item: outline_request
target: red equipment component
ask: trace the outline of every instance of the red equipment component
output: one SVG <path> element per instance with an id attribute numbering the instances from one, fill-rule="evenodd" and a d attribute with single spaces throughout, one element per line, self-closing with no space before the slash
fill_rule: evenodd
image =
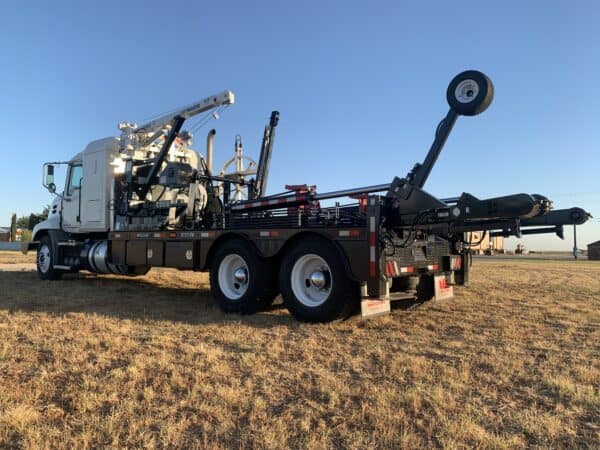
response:
<path id="1" fill-rule="evenodd" d="M 300 184 L 302 185 L 285 185 L 285 189 L 289 191 L 293 191 L 297 197 L 306 198 L 310 194 L 316 193 L 316 185 Z M 301 211 L 312 209 L 319 209 L 320 205 L 319 201 L 315 201 L 310 203 L 288 208 L 288 215 L 297 214 L 299 209 Z"/>

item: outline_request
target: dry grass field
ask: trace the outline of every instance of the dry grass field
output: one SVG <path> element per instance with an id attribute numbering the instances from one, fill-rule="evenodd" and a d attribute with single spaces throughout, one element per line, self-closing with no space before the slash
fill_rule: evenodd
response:
<path id="1" fill-rule="evenodd" d="M 143 278 L 130 279 L 82 274 L 57 282 L 40 282 L 33 271 L 6 270 L 14 257 L 26 264 L 32 258 L 0 253 L 0 447 L 51 448 L 143 447 L 154 448 L 474 448 L 600 448 L 600 264 L 592 262 L 515 261 L 475 261 L 471 289 L 460 288 L 452 301 L 395 309 L 391 315 L 364 322 L 357 318 L 326 325 L 308 325 L 295 322 L 284 309 L 277 305 L 267 312 L 247 317 L 227 316 L 219 313 L 209 296 L 206 275 L 155 269 Z"/>

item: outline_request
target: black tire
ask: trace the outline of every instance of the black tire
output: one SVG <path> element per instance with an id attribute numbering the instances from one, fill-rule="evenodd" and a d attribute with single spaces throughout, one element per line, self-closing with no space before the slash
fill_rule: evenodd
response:
<path id="1" fill-rule="evenodd" d="M 266 297 L 273 287 L 273 271 L 267 262 L 257 254 L 256 250 L 247 242 L 241 239 L 231 239 L 222 244 L 216 251 L 212 260 L 210 271 L 210 277 L 211 293 L 220 309 L 227 313 L 251 314 L 261 309 L 272 302 L 276 295 L 272 298 Z M 241 287 L 235 288 L 236 282 L 233 271 L 230 279 L 227 275 L 225 264 L 235 269 L 235 261 L 244 261 L 237 264 L 246 274 L 246 283 L 237 283 Z M 233 264 L 226 259 L 233 254 Z M 223 272 L 221 278 L 219 274 L 220 268 Z M 220 286 L 220 278 L 225 284 Z"/>
<path id="2" fill-rule="evenodd" d="M 419 277 L 419 281 L 416 287 L 416 300 L 419 302 L 425 302 L 430 300 L 434 298 L 435 294 L 434 279 L 434 275 L 422 275 Z"/>
<path id="3" fill-rule="evenodd" d="M 151 269 L 151 266 L 126 266 L 126 274 L 131 277 L 142 276 L 146 275 Z"/>
<path id="4" fill-rule="evenodd" d="M 259 309 L 265 309 L 272 305 L 275 300 L 280 294 L 278 283 L 278 268 L 273 264 L 268 264 L 266 269 L 268 272 L 265 276 L 265 285 L 261 289 L 259 300 Z"/>
<path id="5" fill-rule="evenodd" d="M 349 314 L 359 302 L 359 284 L 350 279 L 346 271 L 343 259 L 339 252 L 331 242 L 323 238 L 309 238 L 299 242 L 291 251 L 284 256 L 280 269 L 279 284 L 284 303 L 292 315 L 298 320 L 308 322 L 328 322 Z M 318 269 L 322 272 L 325 285 L 321 289 L 313 284 L 310 278 L 304 279 L 305 289 L 302 288 L 303 283 L 297 281 L 306 276 L 302 271 L 304 261 L 310 261 L 311 257 L 317 262 L 319 258 L 326 263 L 326 270 Z M 312 293 L 323 298 L 312 301 L 310 297 Z M 299 291 L 295 292 L 294 287 Z"/>
<path id="6" fill-rule="evenodd" d="M 57 280 L 61 278 L 63 273 L 62 271 L 54 269 L 54 252 L 51 237 L 46 235 L 41 238 L 37 251 L 36 260 L 37 271 L 40 278 L 44 280 Z"/>
<path id="7" fill-rule="evenodd" d="M 466 116 L 473 116 L 481 113 L 487 109 L 493 100 L 494 94 L 494 87 L 491 80 L 487 76 L 481 72 L 473 70 L 469 70 L 458 74 L 450 83 L 447 90 L 447 100 L 451 109 L 458 114 Z"/>

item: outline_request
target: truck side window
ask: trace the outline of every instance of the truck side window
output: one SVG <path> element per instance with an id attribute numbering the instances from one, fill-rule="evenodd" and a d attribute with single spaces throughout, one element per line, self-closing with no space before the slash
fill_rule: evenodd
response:
<path id="1" fill-rule="evenodd" d="M 67 188 L 67 195 L 72 195 L 75 189 L 81 188 L 81 183 L 83 176 L 83 169 L 82 165 L 71 165 L 69 175 L 69 180 Z"/>

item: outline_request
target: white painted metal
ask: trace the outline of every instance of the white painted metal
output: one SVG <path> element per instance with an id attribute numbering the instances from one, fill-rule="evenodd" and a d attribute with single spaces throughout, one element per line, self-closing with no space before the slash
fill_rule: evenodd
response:
<path id="1" fill-rule="evenodd" d="M 304 305 L 310 307 L 317 307 L 323 304 L 329 298 L 333 284 L 330 268 L 325 260 L 316 254 L 306 254 L 299 258 L 295 263 L 292 269 L 291 278 L 291 284 L 292 290 L 296 298 Z"/>
<path id="2" fill-rule="evenodd" d="M 182 108 L 179 110 L 165 115 L 140 126 L 136 126 L 134 132 L 152 133 L 160 129 L 172 121 L 175 117 L 180 116 L 186 119 L 219 106 L 227 104 L 234 104 L 235 98 L 233 92 L 227 90 L 209 97 Z"/>
<path id="3" fill-rule="evenodd" d="M 361 315 L 362 319 L 371 318 L 390 313 L 391 309 L 391 303 L 389 299 L 376 299 L 364 298 L 361 302 Z"/>
<path id="4" fill-rule="evenodd" d="M 447 283 L 446 275 L 434 275 L 434 292 L 436 300 L 443 300 L 452 298 L 454 296 L 453 291 L 453 286 Z"/>
<path id="5" fill-rule="evenodd" d="M 220 174 L 221 178 L 228 175 L 239 175 L 243 180 L 245 176 L 256 175 L 258 166 L 256 162 L 251 158 L 243 154 L 243 149 L 241 139 L 238 134 L 235 143 L 235 155 L 225 163 L 222 167 Z M 235 188 L 233 196 L 233 199 L 237 201 L 241 201 L 245 199 L 244 186 L 240 184 L 234 184 Z M 222 195 L 222 182 L 218 182 L 219 195 Z M 235 166 L 235 171 L 231 172 L 228 172 L 230 166 Z M 245 160 L 248 164 L 247 168 L 244 167 L 244 162 Z"/>
<path id="6" fill-rule="evenodd" d="M 73 233 L 105 232 L 109 230 L 111 223 L 111 212 L 110 207 L 115 168 L 113 162 L 119 155 L 119 140 L 115 138 L 105 138 L 92 142 L 80 153 L 73 158 L 70 165 L 79 164 L 83 166 L 83 176 L 80 189 L 69 192 L 68 186 L 65 186 L 64 197 L 62 204 L 62 222 L 64 230 Z M 69 182 L 69 170 L 67 176 L 67 185 Z"/>
<path id="7" fill-rule="evenodd" d="M 56 230 L 60 229 L 60 214 L 62 202 L 60 197 L 56 196 L 53 200 L 50 206 L 49 214 L 47 219 L 34 226 L 32 233 L 32 239 L 35 240 L 39 239 L 38 235 L 41 230 Z"/>
<path id="8" fill-rule="evenodd" d="M 160 138 L 162 134 L 168 130 L 175 117 L 179 116 L 187 119 L 201 113 L 220 106 L 233 104 L 235 100 L 234 94 L 230 91 L 224 91 L 218 94 L 208 97 L 200 101 L 160 117 L 140 126 L 134 123 L 124 122 L 118 125 L 121 132 L 120 140 L 121 146 L 121 150 L 126 156 L 131 157 L 135 156 L 136 152 L 146 147 Z"/>
<path id="9" fill-rule="evenodd" d="M 236 300 L 242 297 L 247 290 L 250 279 L 248 266 L 245 260 L 238 254 L 228 254 L 221 262 L 218 269 L 218 280 L 219 286 L 224 295 L 231 300 Z"/>
<path id="10" fill-rule="evenodd" d="M 475 80 L 467 79 L 460 82 L 457 86 L 455 90 L 455 99 L 461 103 L 470 103 L 475 100 L 479 92 L 479 86 Z"/>

